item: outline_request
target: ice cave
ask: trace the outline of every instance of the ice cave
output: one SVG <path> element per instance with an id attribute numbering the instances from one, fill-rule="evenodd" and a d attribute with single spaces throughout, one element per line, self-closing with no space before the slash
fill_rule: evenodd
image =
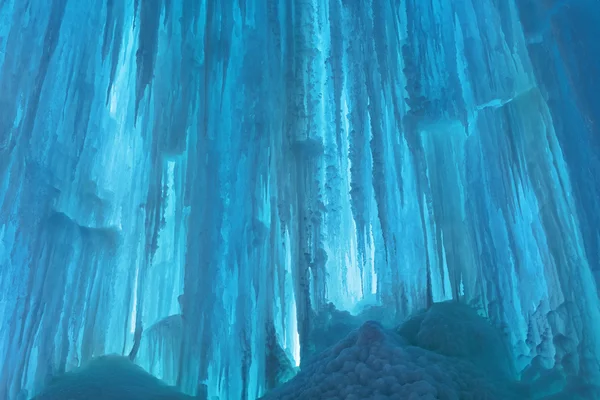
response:
<path id="1" fill-rule="evenodd" d="M 0 400 L 600 400 L 600 89 L 600 3 L 596 0 L 0 0 Z"/>

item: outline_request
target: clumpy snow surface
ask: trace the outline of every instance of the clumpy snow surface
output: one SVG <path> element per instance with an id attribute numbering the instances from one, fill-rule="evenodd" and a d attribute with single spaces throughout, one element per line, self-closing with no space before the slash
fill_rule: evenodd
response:
<path id="1" fill-rule="evenodd" d="M 412 316 L 396 330 L 411 345 L 426 349 L 442 355 L 470 361 L 479 369 L 486 372 L 490 375 L 507 379 L 516 379 L 512 357 L 505 339 L 501 332 L 469 306 L 456 302 L 443 302 L 435 304 L 426 311 Z"/>
<path id="2" fill-rule="evenodd" d="M 510 356 L 500 334 L 493 329 L 487 321 L 465 306 L 455 303 L 444 303 L 435 305 L 427 311 L 410 319 L 395 331 L 387 330 L 377 322 L 369 321 L 308 363 L 295 378 L 265 396 L 263 400 L 466 400 L 519 400 L 528 398 L 519 384 L 511 378 Z"/>

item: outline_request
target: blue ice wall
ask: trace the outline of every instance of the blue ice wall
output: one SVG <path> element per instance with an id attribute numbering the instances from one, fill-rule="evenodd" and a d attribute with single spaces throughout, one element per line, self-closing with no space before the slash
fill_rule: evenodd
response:
<path id="1" fill-rule="evenodd" d="M 600 305 L 595 277 L 600 274 L 598 100 L 597 4 L 593 1 L 464 0 L 346 1 L 62 0 L 30 1 L 0 0 L 0 398 L 23 399 L 33 396 L 50 377 L 104 354 L 127 354 L 148 371 L 192 395 L 205 384 L 211 397 L 255 399 L 266 391 L 278 366 L 271 355 L 280 349 L 296 367 L 309 354 L 317 313 L 329 303 L 357 314 L 366 305 L 383 306 L 391 320 L 401 320 L 435 301 L 454 299 L 473 305 L 508 333 L 517 370 L 525 376 L 553 368 L 589 383 L 600 381 Z"/>
<path id="2" fill-rule="evenodd" d="M 587 253 L 597 281 L 599 283 L 600 252 L 597 227 L 600 222 L 600 210 L 598 201 L 600 164 L 600 128 L 596 119 L 600 112 L 600 104 L 595 95 L 600 89 L 600 82 L 596 72 L 600 70 L 600 57 L 595 50 L 599 47 L 593 41 L 600 33 L 600 17 L 597 11 L 598 5 L 591 1 L 580 1 L 571 2 L 557 1 L 544 7 L 536 6 L 535 2 L 525 1 L 517 2 L 522 14 L 523 28 L 529 43 L 529 53 L 539 81 L 542 85 L 549 105 L 552 109 L 555 126 L 561 126 L 557 131 L 557 136 L 569 165 L 573 183 L 573 189 L 578 205 L 579 218 Z M 573 131 L 580 133 L 574 135 Z"/>

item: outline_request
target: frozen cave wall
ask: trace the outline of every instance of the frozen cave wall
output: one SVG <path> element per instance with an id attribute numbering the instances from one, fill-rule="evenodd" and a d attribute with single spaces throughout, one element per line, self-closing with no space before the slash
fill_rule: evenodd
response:
<path id="1" fill-rule="evenodd" d="M 595 42 L 599 26 L 595 1 L 469 0 L 266 1 L 144 0 L 62 0 L 34 1 L 0 0 L 0 398 L 21 400 L 33 396 L 49 378 L 102 354 L 124 354 L 152 373 L 191 395 L 202 388 L 222 399 L 255 399 L 272 387 L 284 352 L 296 366 L 306 357 L 319 310 L 331 306 L 356 313 L 368 305 L 383 306 L 395 321 L 440 300 L 457 299 L 477 308 L 508 334 L 517 370 L 530 375 L 552 367 L 588 382 L 600 381 L 600 307 L 595 279 L 600 273 L 598 100 L 600 62 Z"/>

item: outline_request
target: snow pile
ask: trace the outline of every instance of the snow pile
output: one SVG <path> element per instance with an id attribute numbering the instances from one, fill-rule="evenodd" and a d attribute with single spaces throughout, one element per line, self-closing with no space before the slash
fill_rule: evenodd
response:
<path id="1" fill-rule="evenodd" d="M 485 319 L 478 315 L 476 311 L 467 305 L 455 302 L 444 302 L 435 304 L 426 311 L 413 316 L 399 327 L 396 331 L 411 345 L 417 346 L 444 355 L 470 361 L 480 369 L 485 371 L 492 375 L 508 379 L 516 379 L 512 358 L 505 339 L 500 332 Z"/>
<path id="2" fill-rule="evenodd" d="M 352 331 L 358 328 L 366 322 L 372 320 L 381 322 L 386 326 L 393 326 L 398 324 L 402 320 L 397 320 L 394 313 L 390 313 L 388 308 L 381 306 L 375 306 L 369 305 L 361 309 L 357 314 L 353 314 L 346 310 L 338 310 L 333 303 L 329 303 L 320 310 L 314 314 L 313 321 L 310 327 L 307 343 L 302 349 L 303 356 L 307 361 L 319 354 L 343 339 Z"/>
<path id="3" fill-rule="evenodd" d="M 302 372 L 289 382 L 265 396 L 263 400 L 360 400 L 364 399 L 381 400 L 495 400 L 527 399 L 520 385 L 508 378 L 510 357 L 503 350 L 501 338 L 485 320 L 463 306 L 448 303 L 434 306 L 429 311 L 410 320 L 395 332 L 387 331 L 378 322 L 369 321 L 305 366 Z M 496 368 L 490 365 L 497 361 Z M 491 364 L 486 366 L 484 360 Z"/>
<path id="4" fill-rule="evenodd" d="M 103 356 L 92 361 L 85 367 L 58 377 L 51 381 L 43 391 L 32 400 L 191 400 L 196 398 L 181 393 L 174 388 L 164 383 L 124 357 L 116 356 Z"/>

